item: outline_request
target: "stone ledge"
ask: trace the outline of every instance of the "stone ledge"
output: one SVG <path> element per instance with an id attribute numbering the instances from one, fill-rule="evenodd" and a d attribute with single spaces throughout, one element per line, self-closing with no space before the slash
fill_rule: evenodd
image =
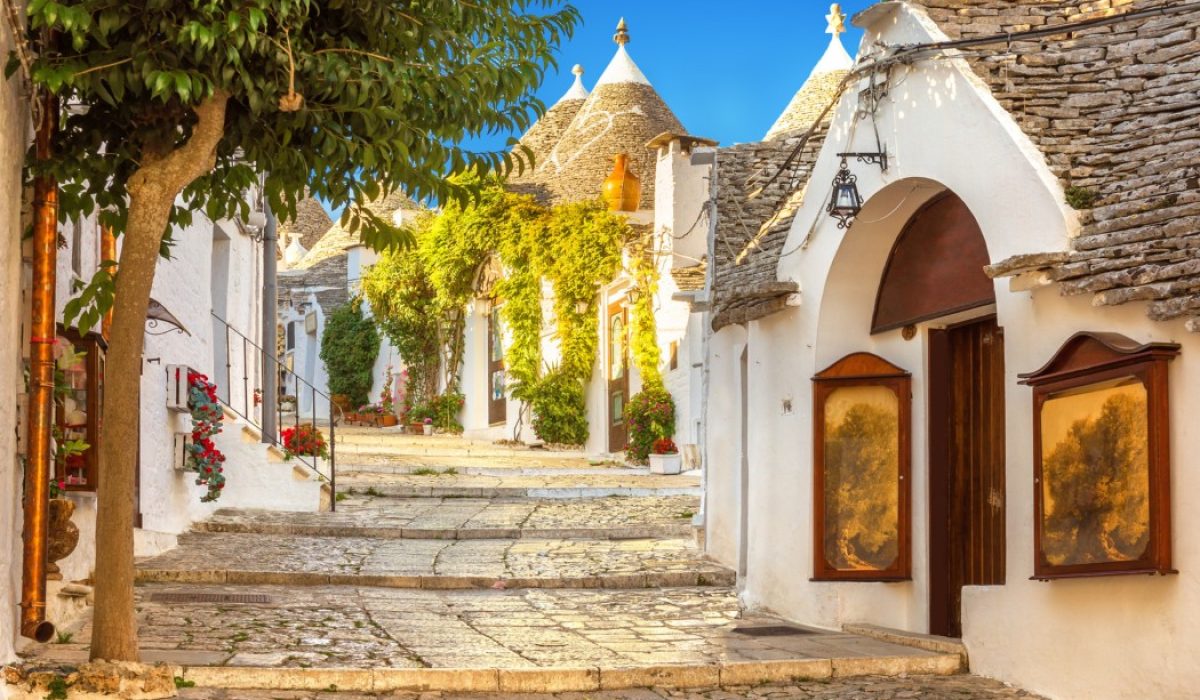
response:
<path id="1" fill-rule="evenodd" d="M 415 691 L 424 692 L 465 693 L 488 692 L 515 693 L 587 692 L 657 687 L 682 688 L 718 688 L 800 680 L 818 680 L 859 676 L 952 675 L 962 670 L 958 655 L 926 655 L 914 656 L 819 659 L 815 658 L 602 668 L 588 667 L 475 669 L 440 668 L 410 669 L 340 669 L 185 666 L 182 676 L 200 686 L 233 689 L 300 690 L 325 690 L 335 686 L 340 691 L 367 692 Z"/>
<path id="2" fill-rule="evenodd" d="M 910 632 L 868 624 L 844 624 L 843 631 L 849 633 L 942 654 L 956 654 L 962 657 L 964 668 L 968 667 L 968 655 L 966 646 L 961 640 L 947 637 Z"/>
<path id="3" fill-rule="evenodd" d="M 530 577 L 376 574 L 326 574 L 314 572 L 219 570 L 139 569 L 136 575 L 137 583 L 186 583 L 205 584 L 315 586 L 353 586 L 408 589 L 443 590 L 472 590 L 491 589 L 499 580 L 507 590 L 526 589 L 644 589 L 690 587 L 725 587 L 735 584 L 736 575 L 730 570 L 703 570 L 624 573 L 568 577 Z"/>
<path id="4" fill-rule="evenodd" d="M 582 539 L 605 540 L 671 538 L 685 538 L 693 535 L 694 528 L 689 524 L 644 525 L 606 528 L 434 528 L 417 528 L 321 525 L 317 526 L 269 523 L 232 523 L 201 521 L 192 526 L 194 531 L 218 533 L 294 535 L 310 537 L 341 537 L 352 538 L 466 540 L 489 539 Z"/>

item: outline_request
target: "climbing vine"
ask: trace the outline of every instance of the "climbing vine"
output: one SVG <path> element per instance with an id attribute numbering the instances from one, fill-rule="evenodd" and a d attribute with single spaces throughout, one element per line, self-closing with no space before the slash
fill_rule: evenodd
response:
<path id="1" fill-rule="evenodd" d="M 386 253 L 364 278 L 363 289 L 382 328 L 405 359 L 412 377 L 424 377 L 426 383 L 418 406 L 424 408 L 437 396 L 437 382 L 427 382 L 439 369 L 444 373 L 443 390 L 457 392 L 463 352 L 464 310 L 477 295 L 487 294 L 497 303 L 510 340 L 505 355 L 509 389 L 513 397 L 532 409 L 534 431 L 546 442 L 580 444 L 588 438 L 584 388 L 591 377 L 598 345 L 598 290 L 621 270 L 622 250 L 632 237 L 626 221 L 595 201 L 543 207 L 531 197 L 507 192 L 499 182 L 484 186 L 478 198 L 468 203 L 450 202 L 439 214 L 427 216 L 414 226 L 415 249 Z M 546 367 L 542 354 L 543 284 L 551 286 L 558 362 Z M 488 267 L 497 265 L 504 272 L 491 290 L 480 290 L 480 280 Z"/>
<path id="2" fill-rule="evenodd" d="M 658 287 L 657 261 L 648 239 L 641 239 L 632 245 L 630 254 L 632 271 L 636 292 L 632 306 L 632 327 L 631 348 L 634 362 L 645 388 L 660 388 L 664 385 L 661 370 L 661 352 L 657 339 L 657 327 L 654 311 L 654 304 Z"/>

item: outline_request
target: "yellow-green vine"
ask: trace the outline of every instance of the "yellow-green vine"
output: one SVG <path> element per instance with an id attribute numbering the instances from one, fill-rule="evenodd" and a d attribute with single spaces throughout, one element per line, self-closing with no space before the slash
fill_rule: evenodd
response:
<path id="1" fill-rule="evenodd" d="M 620 270 L 622 249 L 631 238 L 626 220 L 608 211 L 600 201 L 544 207 L 528 196 L 513 194 L 495 182 L 484 185 L 478 198 L 466 204 L 450 203 L 441 212 L 417 222 L 414 249 L 385 255 L 365 276 L 363 288 L 384 329 L 410 366 L 424 363 L 426 375 L 440 366 L 446 373 L 443 387 L 456 392 L 462 356 L 464 309 L 480 292 L 476 287 L 481 269 L 495 260 L 505 272 L 491 293 L 512 339 L 505 357 L 512 396 L 533 408 L 535 431 L 547 442 L 582 443 L 588 438 L 584 389 L 592 374 L 598 344 L 597 301 L 600 286 L 612 280 Z M 542 282 L 550 282 L 561 362 L 553 367 L 542 366 Z M 409 283 L 418 268 L 424 276 L 424 284 L 398 291 L 396 283 Z M 430 336 L 437 336 L 438 357 L 429 358 Z M 405 346 L 424 355 L 407 355 Z"/>

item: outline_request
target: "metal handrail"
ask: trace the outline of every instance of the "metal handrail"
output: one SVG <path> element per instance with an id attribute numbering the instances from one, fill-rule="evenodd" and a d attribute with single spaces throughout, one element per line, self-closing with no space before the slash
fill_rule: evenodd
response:
<path id="1" fill-rule="evenodd" d="M 291 426 L 298 427 L 301 422 L 299 397 L 301 393 L 311 395 L 311 422 L 316 427 L 318 396 L 328 406 L 329 426 L 328 457 L 297 455 L 296 461 L 330 483 L 330 511 L 336 510 L 336 424 L 345 417 L 342 409 L 326 394 L 285 365 L 274 353 L 270 353 L 231 325 L 213 311 L 212 316 L 223 328 L 225 355 L 225 396 L 219 396 L 222 403 L 237 415 L 258 429 L 266 441 L 277 446 L 281 444 L 284 422 L 280 399 L 285 395 L 285 388 L 291 380 L 296 389 L 296 405 Z M 263 368 L 269 366 L 278 374 L 275 429 L 269 434 L 263 430 L 263 423 L 254 409 L 260 405 L 253 397 L 262 395 Z M 233 358 L 236 341 L 241 343 L 242 394 L 239 402 L 234 399 L 232 388 Z M 321 469 L 322 460 L 328 466 L 328 476 Z M 251 369 L 257 370 L 254 382 L 251 376 Z M 251 368 L 252 356 L 257 363 Z"/>

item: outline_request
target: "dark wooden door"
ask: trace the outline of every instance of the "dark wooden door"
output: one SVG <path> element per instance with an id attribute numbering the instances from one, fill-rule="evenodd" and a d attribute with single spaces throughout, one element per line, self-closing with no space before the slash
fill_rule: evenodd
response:
<path id="1" fill-rule="evenodd" d="M 506 377 L 504 361 L 503 332 L 498 309 L 492 308 L 488 318 L 488 355 L 489 359 L 488 370 L 488 408 L 489 424 L 496 424 L 505 422 L 507 405 L 506 394 Z"/>
<path id="2" fill-rule="evenodd" d="M 607 383 L 608 389 L 609 452 L 620 452 L 627 448 L 628 432 L 624 414 L 625 405 L 629 396 L 629 384 L 628 309 L 622 302 L 609 306 L 606 336 L 608 351 Z"/>
<path id="3" fill-rule="evenodd" d="M 1004 584 L 1005 580 L 1005 445 L 1003 332 L 992 318 L 930 332 L 930 633 L 955 637 L 962 636 L 961 603 L 963 586 Z"/>

